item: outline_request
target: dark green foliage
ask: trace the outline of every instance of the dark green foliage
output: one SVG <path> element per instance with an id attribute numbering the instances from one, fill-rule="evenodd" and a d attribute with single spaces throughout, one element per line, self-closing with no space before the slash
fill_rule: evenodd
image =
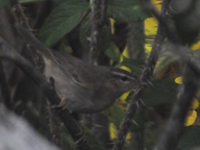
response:
<path id="1" fill-rule="evenodd" d="M 124 111 L 116 104 L 114 104 L 109 110 L 109 115 L 108 113 L 109 119 L 117 128 L 118 128 L 122 119 L 124 115 Z"/>
<path id="2" fill-rule="evenodd" d="M 130 131 L 133 132 L 138 132 L 143 130 L 145 125 L 145 120 L 146 122 L 145 118 L 144 114 L 145 116 L 144 112 L 139 111 L 141 112 L 136 112 L 134 119 L 132 121 L 132 126 L 130 127 Z M 142 111 L 142 108 L 141 109 Z"/>
<path id="3" fill-rule="evenodd" d="M 100 47 L 101 51 L 104 51 L 110 48 L 111 44 L 111 33 L 110 26 L 109 28 L 106 24 L 105 27 L 104 25 L 100 33 Z"/>
<path id="4" fill-rule="evenodd" d="M 145 95 L 143 99 L 144 103 L 150 106 L 159 104 L 169 102 L 175 102 L 175 101 L 177 98 L 177 89 L 178 85 L 174 82 L 175 78 L 167 78 L 165 79 L 155 80 L 152 82 L 152 86 L 149 86 L 146 91 Z"/>
<path id="5" fill-rule="evenodd" d="M 62 136 L 61 141 L 61 145 L 64 147 L 62 148 L 70 149 L 74 149 L 75 144 L 74 146 L 73 141 L 73 140 L 66 129 L 64 127 L 61 133 L 61 138 Z"/>
<path id="6" fill-rule="evenodd" d="M 87 142 L 90 144 L 91 149 L 99 150 L 103 150 L 103 148 L 99 141 L 98 140 L 95 136 L 93 132 L 89 129 L 87 127 L 83 127 L 84 133 L 84 134 L 86 137 Z M 61 144 L 63 147 L 64 148 L 71 150 L 76 148 L 75 147 L 73 140 L 70 135 L 66 129 L 63 129 L 61 133 Z"/>
<path id="7" fill-rule="evenodd" d="M 103 147 L 97 139 L 92 131 L 85 127 L 84 130 L 86 138 L 88 142 L 89 144 L 90 142 L 90 145 L 91 149 L 98 150 L 104 150 L 104 148 Z"/>
<path id="8" fill-rule="evenodd" d="M 119 62 L 121 54 L 114 43 L 112 42 L 111 41 L 109 48 L 105 50 L 105 54 L 111 59 L 115 61 Z"/>
<path id="9" fill-rule="evenodd" d="M 140 5 L 138 0 L 110 0 L 108 3 L 108 15 L 113 18 L 120 21 L 131 22 L 140 21 L 146 19 L 148 16 L 145 14 L 143 12 Z"/>
<path id="10" fill-rule="evenodd" d="M 46 21 L 41 30 L 39 35 L 42 41 L 48 46 L 52 46 L 55 44 L 64 36 L 77 26 L 83 18 L 84 15 L 89 8 L 89 4 L 87 1 L 75 0 L 70 0 L 66 1 L 60 0 L 53 0 L 56 2 L 61 3 L 50 15 L 46 20 Z M 142 12 L 142 11 L 140 6 L 137 1 L 131 2 L 133 1 L 127 0 L 122 2 L 121 0 L 112 0 L 114 1 L 109 1 L 108 8 L 108 16 L 120 21 L 132 22 L 136 21 L 143 20 L 148 17 Z M 89 42 L 87 38 L 90 37 L 91 31 L 91 23 L 89 18 L 81 27 L 80 38 L 80 39 L 83 46 L 85 50 L 89 50 Z M 103 41 L 111 41 L 104 38 L 101 39 L 105 39 L 101 42 L 104 43 L 103 45 L 107 44 Z M 103 50 L 106 47 L 102 47 Z M 106 37 L 108 36 L 103 36 Z"/>
<path id="11" fill-rule="evenodd" d="M 129 68 L 136 74 L 140 74 L 141 72 L 141 68 L 140 70 L 139 66 L 143 66 L 144 64 L 143 60 L 137 60 L 130 58 L 123 57 L 123 61 L 119 64 L 122 66 L 125 66 Z"/>
<path id="12" fill-rule="evenodd" d="M 57 43 L 60 39 L 68 33 L 78 25 L 82 19 L 82 18 L 89 7 L 89 4 L 83 1 L 79 0 L 71 0 L 73 1 L 68 1 L 64 3 L 63 3 L 54 10 L 46 20 L 43 26 L 40 31 L 39 35 L 42 41 L 48 46 L 52 46 Z"/>
<path id="13" fill-rule="evenodd" d="M 200 149 L 200 128 L 196 126 L 189 126 L 191 127 L 187 127 L 186 126 L 185 131 L 184 135 L 181 138 L 178 145 L 177 150 L 196 150 Z"/>

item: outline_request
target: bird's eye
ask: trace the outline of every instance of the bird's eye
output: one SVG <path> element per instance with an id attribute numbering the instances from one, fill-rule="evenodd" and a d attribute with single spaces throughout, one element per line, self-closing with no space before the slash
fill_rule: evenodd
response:
<path id="1" fill-rule="evenodd" d="M 125 76 L 121 76 L 120 79 L 123 81 L 127 81 L 129 79 Z"/>

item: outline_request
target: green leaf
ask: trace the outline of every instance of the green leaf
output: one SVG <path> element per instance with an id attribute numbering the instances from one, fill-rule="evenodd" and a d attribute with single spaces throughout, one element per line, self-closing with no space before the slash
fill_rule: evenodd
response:
<path id="1" fill-rule="evenodd" d="M 149 86 L 146 91 L 145 95 L 143 99 L 144 103 L 151 106 L 163 103 L 175 101 L 177 98 L 177 89 L 178 85 L 174 82 L 175 78 L 167 78 L 165 79 L 155 80 L 152 82 L 152 86 Z"/>
<path id="2" fill-rule="evenodd" d="M 109 48 L 105 50 L 105 54 L 111 59 L 115 61 L 119 62 L 121 54 L 120 53 L 120 52 L 117 47 L 113 42 L 111 42 Z"/>
<path id="3" fill-rule="evenodd" d="M 140 111 L 141 112 L 136 112 L 136 113 L 133 120 L 134 121 L 132 125 L 130 127 L 130 131 L 133 132 L 139 132 L 140 130 L 140 132 L 144 131 L 145 125 L 145 123 L 146 119 L 145 121 L 144 113 Z"/>
<path id="4" fill-rule="evenodd" d="M 100 41 L 100 47 L 101 51 L 105 52 L 106 49 L 110 48 L 111 44 L 111 32 L 110 27 L 109 27 L 106 25 L 104 25 L 101 30 L 100 35 L 100 39 L 99 37 Z"/>
<path id="5" fill-rule="evenodd" d="M 191 127 L 187 127 L 185 128 L 185 132 L 184 134 L 179 141 L 179 143 L 177 149 L 178 150 L 195 150 L 200 149 L 200 128 L 196 126 L 189 126 Z"/>
<path id="6" fill-rule="evenodd" d="M 99 141 L 95 136 L 94 133 L 86 127 L 84 127 L 85 134 L 87 141 L 91 148 L 91 149 L 98 150 L 104 150 L 103 145 L 102 147 L 102 143 L 101 145 Z"/>
<path id="7" fill-rule="evenodd" d="M 83 126 L 84 131 L 84 135 L 88 143 L 91 148 L 91 149 L 98 150 L 104 150 L 103 146 L 101 145 L 99 140 L 95 137 L 94 133 L 89 129 L 87 127 Z M 63 149 L 74 150 L 76 145 L 75 145 L 73 140 L 68 131 L 65 128 L 61 130 L 61 144 L 63 148 Z"/>
<path id="8" fill-rule="evenodd" d="M 130 22 L 134 22 L 143 20 L 147 18 L 148 16 L 143 12 L 141 7 L 138 1 L 139 0 L 110 0 L 108 3 L 108 13 L 109 17 L 111 17 L 117 20 L 121 21 Z"/>
<path id="9" fill-rule="evenodd" d="M 66 128 L 62 127 L 60 131 L 61 131 L 60 134 L 61 135 L 60 140 L 61 144 L 63 149 L 75 149 L 74 141 L 73 140 Z"/>
<path id="10" fill-rule="evenodd" d="M 122 119 L 124 116 L 124 112 L 116 103 L 111 107 L 110 108 L 108 111 L 108 115 L 110 122 L 111 122 L 118 128 L 120 124 Z M 107 113 L 106 111 L 105 113 Z"/>
<path id="11" fill-rule="evenodd" d="M 82 19 L 82 18 L 86 11 L 89 7 L 89 4 L 80 0 L 75 0 L 71 1 L 68 1 L 57 7 L 50 15 L 45 22 L 43 26 L 40 31 L 39 36 L 42 41 L 48 46 L 52 46 L 55 44 L 63 37 L 78 25 Z"/>
<path id="12" fill-rule="evenodd" d="M 137 60 L 130 58 L 123 57 L 123 60 L 120 64 L 120 66 L 125 66 L 129 68 L 136 74 L 140 74 L 141 73 L 141 69 L 137 66 L 143 66 L 144 64 L 145 63 L 141 60 L 142 61 L 138 60 Z"/>

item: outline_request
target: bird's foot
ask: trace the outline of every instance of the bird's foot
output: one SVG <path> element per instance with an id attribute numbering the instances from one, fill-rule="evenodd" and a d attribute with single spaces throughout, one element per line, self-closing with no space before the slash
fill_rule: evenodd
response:
<path id="1" fill-rule="evenodd" d="M 64 110 L 66 107 L 66 102 L 67 100 L 64 96 L 61 100 L 60 104 L 59 105 L 61 108 L 62 106 Z"/>
<path id="2" fill-rule="evenodd" d="M 58 108 L 63 110 L 66 109 L 66 102 L 67 100 L 64 96 L 61 100 L 60 104 L 58 105 L 51 106 L 54 108 Z"/>

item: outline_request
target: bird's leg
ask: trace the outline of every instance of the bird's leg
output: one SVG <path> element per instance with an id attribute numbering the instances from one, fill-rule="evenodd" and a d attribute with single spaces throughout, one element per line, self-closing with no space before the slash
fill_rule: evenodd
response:
<path id="1" fill-rule="evenodd" d="M 67 99 L 64 97 L 62 97 L 61 100 L 60 104 L 57 106 L 63 108 L 61 109 L 66 109 L 66 103 Z"/>
<path id="2" fill-rule="evenodd" d="M 62 108 L 63 110 L 66 109 L 66 103 L 67 99 L 64 97 L 62 97 L 59 105 L 55 105 L 51 107 L 54 108 Z M 53 86 L 54 89 L 55 87 L 55 83 L 54 85 L 55 81 L 54 78 L 50 77 L 49 80 L 50 81 L 52 86 Z"/>
<path id="3" fill-rule="evenodd" d="M 66 109 L 66 102 L 67 100 L 64 96 L 63 99 L 62 97 L 59 105 L 55 105 L 51 107 L 53 108 L 56 109 L 54 108 L 59 108 L 63 110 Z"/>
<path id="4" fill-rule="evenodd" d="M 55 105 L 51 107 L 53 108 L 62 108 L 63 110 L 66 109 L 66 100 L 67 100 L 64 96 L 63 98 L 62 96 L 61 101 L 59 105 Z M 53 78 L 51 77 L 50 76 L 49 80 L 51 83 L 53 87 L 54 89 L 55 87 L 54 81 L 55 82 Z"/>

